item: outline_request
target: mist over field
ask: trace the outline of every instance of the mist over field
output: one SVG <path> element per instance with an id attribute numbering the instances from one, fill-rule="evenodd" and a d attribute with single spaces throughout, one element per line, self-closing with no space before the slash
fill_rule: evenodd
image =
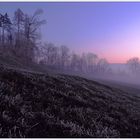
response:
<path id="1" fill-rule="evenodd" d="M 140 138 L 140 51 L 139 47 L 140 19 L 140 3 L 127 2 L 123 3 L 117 2 L 85 2 L 81 3 L 49 2 L 20 2 L 6 2 L 0 2 L 0 137 L 3 138 Z"/>

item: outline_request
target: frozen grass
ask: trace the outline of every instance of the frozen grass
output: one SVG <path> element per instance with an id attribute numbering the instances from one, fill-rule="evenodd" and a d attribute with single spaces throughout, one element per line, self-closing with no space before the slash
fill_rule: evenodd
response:
<path id="1" fill-rule="evenodd" d="M 17 71 L 0 67 L 0 137 L 13 137 L 11 138 L 23 137 L 21 138 L 28 137 L 36 138 L 43 137 L 55 137 L 60 138 L 65 137 L 140 137 L 140 97 L 132 94 L 129 94 L 121 90 L 97 83 L 97 82 L 78 77 L 78 76 L 57 75 L 51 76 L 43 74 L 40 74 Z"/>

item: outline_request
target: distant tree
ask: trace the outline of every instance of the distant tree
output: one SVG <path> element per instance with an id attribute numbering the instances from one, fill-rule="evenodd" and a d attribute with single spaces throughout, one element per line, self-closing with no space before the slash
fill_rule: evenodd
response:
<path id="1" fill-rule="evenodd" d="M 59 68 L 60 67 L 59 64 L 60 62 L 59 49 L 58 47 L 54 46 L 53 50 L 53 54 L 54 60 L 53 58 L 53 63 L 55 66 L 55 67 Z"/>
<path id="2" fill-rule="evenodd" d="M 69 52 L 70 52 L 69 48 L 66 46 L 62 45 L 61 47 L 60 45 L 60 65 L 62 69 L 66 68 L 68 65 L 70 56 Z"/>
<path id="3" fill-rule="evenodd" d="M 88 53 L 87 56 L 88 70 L 88 71 L 92 73 L 96 64 L 96 63 L 98 56 L 97 55 L 92 53 Z"/>
<path id="4" fill-rule="evenodd" d="M 98 63 L 97 64 L 97 69 L 96 67 L 97 73 L 105 74 L 104 73 L 108 72 L 109 68 L 109 64 L 106 59 L 99 59 Z"/>
<path id="5" fill-rule="evenodd" d="M 43 51 L 44 51 L 43 54 L 44 52 L 44 57 L 46 61 L 46 64 L 49 65 L 56 65 L 57 61 L 58 53 L 58 48 L 52 43 L 47 43 L 49 44 L 45 44 Z"/>
<path id="6" fill-rule="evenodd" d="M 87 59 L 86 58 L 86 54 L 84 52 L 81 57 L 81 71 L 85 73 L 87 72 L 88 66 Z"/>
<path id="7" fill-rule="evenodd" d="M 12 47 L 13 45 L 13 34 L 14 30 L 12 26 L 11 25 L 7 27 L 7 41 L 8 45 Z"/>
<path id="8" fill-rule="evenodd" d="M 24 21 L 25 16 L 21 9 L 18 8 L 15 12 L 14 15 L 14 23 L 17 28 L 17 32 L 16 45 L 20 45 L 20 36 L 21 32 L 20 34 L 21 30 L 22 25 L 23 27 Z"/>
<path id="9" fill-rule="evenodd" d="M 3 15 L 1 13 L 0 16 L 0 44 L 2 40 L 2 32 L 1 34 L 2 28 L 2 26 L 3 22 L 2 24 L 3 19 Z"/>
<path id="10" fill-rule="evenodd" d="M 41 25 L 46 23 L 46 21 L 44 20 L 39 20 L 40 15 L 44 12 L 40 9 L 36 11 L 35 12 L 32 16 L 26 15 L 28 14 L 25 15 L 24 26 L 25 36 L 28 42 L 32 40 L 33 41 L 37 41 L 35 40 L 40 37 L 39 36 L 38 30 Z"/>
<path id="11" fill-rule="evenodd" d="M 2 43 L 2 47 L 4 44 L 4 28 L 5 30 L 4 24 L 5 16 L 1 15 L 1 21 L 2 33 L 2 38 L 1 36 Z"/>
<path id="12" fill-rule="evenodd" d="M 138 57 L 136 57 L 129 59 L 127 62 L 127 64 L 130 70 L 133 74 L 138 74 L 140 71 L 140 61 Z"/>
<path id="13" fill-rule="evenodd" d="M 0 18 L 0 26 L 2 29 L 2 40 L 1 38 L 2 42 L 2 46 L 4 46 L 5 40 L 5 30 L 8 30 L 10 28 L 11 24 L 12 24 L 10 19 L 7 13 L 4 14 L 6 15 L 2 15 L 1 13 Z"/>
<path id="14" fill-rule="evenodd" d="M 81 68 L 82 64 L 81 66 L 82 62 L 81 64 L 81 59 L 79 55 L 75 53 L 73 53 L 71 57 L 71 67 L 72 71 L 80 71 L 81 73 L 82 70 Z"/>
<path id="15" fill-rule="evenodd" d="M 34 58 L 34 49 L 35 51 L 37 44 L 36 46 L 37 42 L 36 42 L 40 37 L 39 38 L 39 33 L 38 31 L 41 25 L 46 23 L 46 21 L 44 20 L 40 20 L 40 16 L 43 12 L 42 10 L 38 10 L 31 16 L 30 16 L 26 14 L 25 13 L 24 26 L 24 33 L 25 39 L 24 44 L 26 44 L 25 47 L 26 45 L 25 50 L 25 54 L 27 55 L 27 59 L 28 57 L 31 58 L 31 57 Z"/>

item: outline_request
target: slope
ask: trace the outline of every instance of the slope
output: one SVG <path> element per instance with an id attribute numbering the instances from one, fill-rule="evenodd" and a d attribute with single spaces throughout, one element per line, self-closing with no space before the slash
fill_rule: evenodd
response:
<path id="1" fill-rule="evenodd" d="M 26 137 L 30 138 L 45 137 L 55 137 L 59 138 L 64 137 L 140 137 L 140 97 L 129 93 L 129 94 L 125 92 L 114 87 L 110 87 L 100 83 L 90 80 L 76 76 L 72 76 L 56 74 L 52 75 L 45 74 L 12 69 L 0 66 L 0 137 Z"/>

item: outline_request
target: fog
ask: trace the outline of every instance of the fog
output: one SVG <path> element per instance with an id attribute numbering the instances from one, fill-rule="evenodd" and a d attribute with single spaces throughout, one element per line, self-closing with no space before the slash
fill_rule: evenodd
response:
<path id="1" fill-rule="evenodd" d="M 62 46 L 58 47 L 51 43 L 47 44 L 45 44 L 43 52 L 40 59 L 39 59 L 38 63 L 45 66 L 50 67 L 56 71 L 60 73 L 64 73 L 68 74 L 81 76 L 90 79 L 94 80 L 95 79 L 101 81 L 99 80 L 115 81 L 117 82 L 135 85 L 139 85 L 140 81 L 140 62 L 139 58 L 135 57 L 129 59 L 126 63 L 122 64 L 112 64 L 108 62 L 105 58 L 99 58 L 97 54 L 91 53 L 85 53 L 79 54 L 71 51 L 68 47 L 64 46 Z"/>
<path id="2" fill-rule="evenodd" d="M 32 62 L 42 68 L 47 68 L 51 69 L 56 72 L 82 76 L 88 78 L 106 80 L 128 83 L 139 85 L 140 81 L 140 62 L 139 57 L 135 56 L 126 61 L 126 63 L 122 64 L 113 64 L 109 63 L 107 59 L 99 57 L 100 54 L 96 54 L 95 52 L 84 53 L 86 52 L 81 53 L 72 51 L 71 48 L 66 45 L 62 45 L 58 46 L 51 42 L 41 42 L 41 36 L 40 27 L 47 22 L 43 19 L 41 19 L 41 15 L 43 14 L 43 10 L 40 9 L 35 11 L 32 15 L 25 13 L 21 9 L 17 9 L 15 12 L 13 17 L 9 17 L 8 13 L 0 14 L 0 31 L 1 29 L 0 36 L 0 50 L 1 56 L 6 56 L 6 60 L 8 57 L 13 61 L 19 63 L 18 61 L 20 60 L 20 63 L 31 67 Z"/>

